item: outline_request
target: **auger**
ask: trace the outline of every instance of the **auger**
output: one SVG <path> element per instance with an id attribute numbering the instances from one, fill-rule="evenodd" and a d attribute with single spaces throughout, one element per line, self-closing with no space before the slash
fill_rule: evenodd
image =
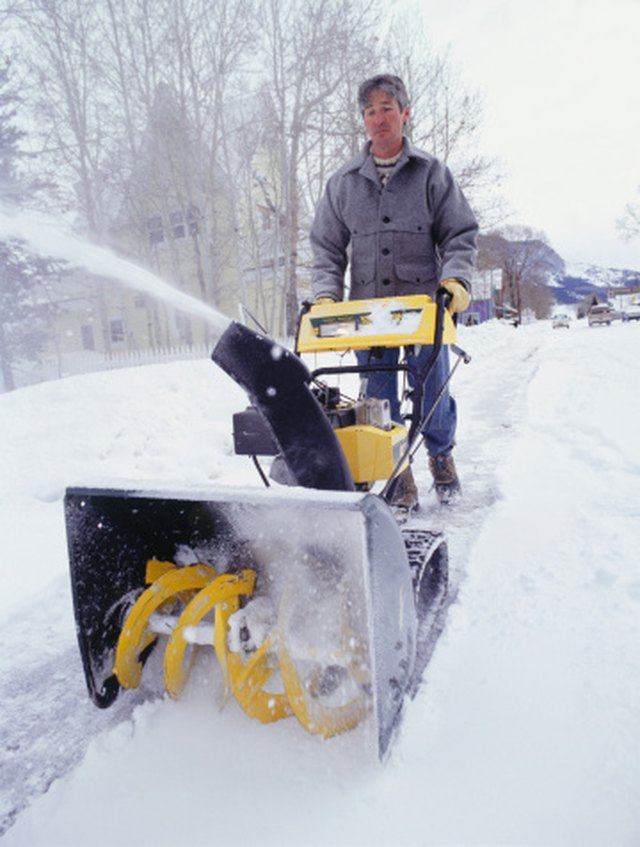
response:
<path id="1" fill-rule="evenodd" d="M 161 636 L 167 636 L 164 658 L 164 683 L 169 696 L 178 700 L 186 684 L 195 649 L 207 646 L 214 651 L 222 670 L 224 681 L 223 704 L 231 693 L 248 716 L 266 723 L 293 716 L 311 733 L 329 737 L 353 728 L 366 716 L 369 701 L 364 692 L 370 689 L 369 661 L 356 647 L 357 636 L 343 620 L 341 644 L 320 656 L 315 645 L 294 656 L 287 637 L 294 608 L 292 585 L 282 599 L 277 619 L 258 645 L 252 639 L 250 647 L 245 646 L 252 636 L 248 629 L 246 613 L 242 613 L 243 639 L 235 639 L 235 649 L 230 648 L 231 618 L 239 612 L 241 599 L 253 597 L 257 573 L 248 569 L 236 574 L 220 574 L 209 565 L 197 564 L 181 567 L 172 562 L 149 560 L 146 570 L 147 587 L 132 606 L 123 623 L 116 647 L 114 673 L 122 688 L 138 688 L 141 678 L 144 652 Z M 335 699 L 338 678 L 343 694 L 348 673 L 353 677 L 351 699 L 340 703 Z M 268 687 L 275 671 L 281 679 L 279 690 Z M 349 611 L 344 597 L 341 612 Z M 213 623 L 203 623 L 211 612 Z"/>

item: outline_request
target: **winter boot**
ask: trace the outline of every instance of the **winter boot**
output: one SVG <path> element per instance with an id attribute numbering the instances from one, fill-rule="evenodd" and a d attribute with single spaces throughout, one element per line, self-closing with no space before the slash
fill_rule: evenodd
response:
<path id="1" fill-rule="evenodd" d="M 396 480 L 391 499 L 389 504 L 391 508 L 400 512 L 409 513 L 418 509 L 419 505 L 418 492 L 411 468 L 409 465 L 405 470 L 400 473 Z"/>
<path id="2" fill-rule="evenodd" d="M 433 476 L 436 495 L 440 503 L 444 504 L 449 503 L 458 498 L 461 494 L 461 487 L 457 474 L 454 461 L 452 456 L 442 454 L 435 456 L 430 456 L 429 461 L 430 469 Z"/>

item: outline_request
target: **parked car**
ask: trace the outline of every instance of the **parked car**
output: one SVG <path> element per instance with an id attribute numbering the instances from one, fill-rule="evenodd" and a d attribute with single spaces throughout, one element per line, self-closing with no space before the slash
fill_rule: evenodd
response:
<path id="1" fill-rule="evenodd" d="M 593 326 L 604 325 L 609 326 L 612 321 L 612 311 L 610 306 L 606 304 L 598 304 L 591 307 L 588 314 L 588 325 Z"/>
<path id="2" fill-rule="evenodd" d="M 553 317 L 552 328 L 570 328 L 570 319 L 568 315 L 564 314 L 558 314 Z"/>
<path id="3" fill-rule="evenodd" d="M 640 305 L 632 304 L 625 308 L 625 309 L 622 313 L 622 317 L 623 321 L 640 320 Z"/>

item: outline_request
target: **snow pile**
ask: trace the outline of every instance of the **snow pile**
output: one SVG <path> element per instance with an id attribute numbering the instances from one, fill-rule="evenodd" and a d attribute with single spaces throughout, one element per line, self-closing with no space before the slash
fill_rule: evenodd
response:
<path id="1" fill-rule="evenodd" d="M 455 601 L 422 690 L 409 707 L 391 760 L 383 769 L 365 758 L 364 729 L 327 742 L 307 735 L 293 719 L 265 727 L 250 721 L 232 702 L 219 715 L 205 678 L 192 680 L 184 700 L 122 698 L 116 708 L 103 713 L 88 705 L 75 646 L 69 591 L 61 499 L 66 485 L 121 478 L 191 486 L 261 485 L 248 459 L 231 455 L 230 419 L 247 402 L 241 391 L 209 362 L 181 363 L 80 377 L 0 396 L 2 591 L 0 598 L 0 671 L 3 693 L 0 804 L 3 847 L 66 845 L 310 845 L 637 845 L 640 841 L 640 565 L 637 548 L 640 507 L 640 464 L 633 432 L 640 413 L 640 325 L 624 323 L 593 330 L 574 320 L 569 331 L 553 330 L 549 322 L 515 328 L 495 323 L 460 330 L 460 343 L 474 358 L 454 377 L 460 417 L 456 458 L 464 488 L 463 502 L 450 509 L 435 506 L 422 451 L 414 468 L 431 524 L 448 534 Z"/>

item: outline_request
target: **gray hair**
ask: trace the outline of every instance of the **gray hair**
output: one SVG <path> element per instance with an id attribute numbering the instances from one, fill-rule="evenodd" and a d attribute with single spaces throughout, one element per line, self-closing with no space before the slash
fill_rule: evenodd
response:
<path id="1" fill-rule="evenodd" d="M 398 103 L 402 111 L 408 105 L 409 101 L 407 93 L 403 82 L 399 77 L 388 74 L 379 74 L 362 82 L 358 89 L 358 105 L 362 113 L 368 104 L 369 97 L 373 90 L 380 89 L 392 96 Z"/>

